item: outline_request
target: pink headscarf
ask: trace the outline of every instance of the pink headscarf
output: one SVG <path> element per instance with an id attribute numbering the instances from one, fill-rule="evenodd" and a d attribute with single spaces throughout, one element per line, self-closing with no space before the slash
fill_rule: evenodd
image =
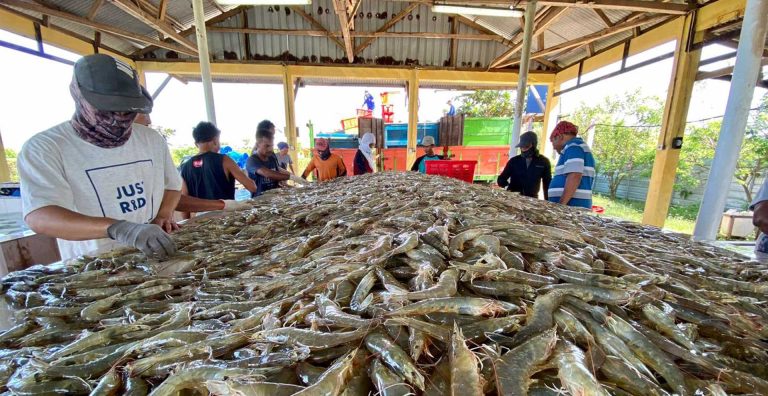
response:
<path id="1" fill-rule="evenodd" d="M 121 146 L 127 142 L 132 132 L 132 125 L 137 113 L 133 112 L 107 112 L 98 110 L 85 100 L 81 93 L 78 85 L 74 77 L 70 85 L 70 92 L 75 102 L 76 110 L 70 122 L 79 137 L 88 142 L 102 148 L 113 148 Z"/>

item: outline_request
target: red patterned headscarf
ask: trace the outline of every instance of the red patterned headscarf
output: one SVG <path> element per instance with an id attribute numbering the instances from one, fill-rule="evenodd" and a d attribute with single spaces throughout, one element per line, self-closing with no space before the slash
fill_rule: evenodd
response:
<path id="1" fill-rule="evenodd" d="M 550 136 L 550 141 L 553 141 L 557 137 L 564 134 L 569 134 L 578 135 L 578 127 L 574 124 L 570 122 L 566 121 L 560 121 L 555 127 L 552 132 Z"/>
<path id="2" fill-rule="evenodd" d="M 137 113 L 131 112 L 107 112 L 98 110 L 84 99 L 80 91 L 78 84 L 73 77 L 70 87 L 70 92 L 75 102 L 76 110 L 70 122 L 73 127 L 80 138 L 90 143 L 103 148 L 113 148 L 121 146 L 127 142 L 132 132 L 132 125 Z"/>

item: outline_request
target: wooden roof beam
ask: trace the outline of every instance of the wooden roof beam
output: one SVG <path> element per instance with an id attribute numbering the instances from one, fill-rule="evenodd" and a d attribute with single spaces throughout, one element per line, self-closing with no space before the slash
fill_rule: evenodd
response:
<path id="1" fill-rule="evenodd" d="M 97 31 L 138 43 L 160 47 L 187 54 L 196 55 L 196 52 L 193 52 L 184 47 L 172 43 L 168 43 L 141 35 L 104 24 L 88 20 L 87 18 L 76 15 L 66 12 L 53 9 L 40 5 L 19 0 L 3 0 L 3 4 L 13 7 L 33 11 L 53 17 L 60 18 L 77 24 L 82 25 Z"/>
<path id="2" fill-rule="evenodd" d="M 340 40 L 323 25 L 318 21 L 310 15 L 301 7 L 297 6 L 292 6 L 291 10 L 298 14 L 308 22 L 314 27 L 325 32 L 324 36 L 328 37 L 330 39 L 338 46 L 343 50 L 345 50 L 344 43 Z"/>
<path id="3" fill-rule="evenodd" d="M 129 0 L 111 0 L 113 4 L 128 14 L 151 27 L 157 31 L 172 39 L 188 49 L 194 54 L 197 55 L 197 45 L 193 42 L 184 37 L 172 27 L 166 23 L 157 19 L 155 15 L 145 11 L 134 3 Z"/>
<path id="4" fill-rule="evenodd" d="M 596 8 L 592 10 L 598 15 L 605 25 L 608 28 L 612 27 L 614 24 L 602 9 L 598 9 Z"/>
<path id="5" fill-rule="evenodd" d="M 407 7 L 394 16 L 375 32 L 385 32 L 407 16 L 414 10 L 418 7 L 419 3 L 410 3 Z M 372 44 L 376 37 L 370 37 L 364 41 L 354 49 L 354 54 L 356 55 L 362 52 L 366 48 Z"/>
<path id="6" fill-rule="evenodd" d="M 578 47 L 583 46 L 603 38 L 623 32 L 665 18 L 663 15 L 648 15 L 628 21 L 577 39 L 573 40 L 536 52 L 531 55 L 531 59 L 535 60 L 554 53 L 557 53 Z M 502 64 L 500 67 L 505 67 L 518 64 L 521 61 L 519 59 Z"/>
<path id="7" fill-rule="evenodd" d="M 536 23 L 533 34 L 534 39 L 545 32 L 560 16 L 562 16 L 567 9 L 566 7 L 555 7 L 547 11 L 546 15 L 542 15 Z M 521 39 L 521 41 L 515 44 L 508 50 L 491 62 L 490 68 L 494 68 L 497 67 L 522 49 L 523 44 Z"/>
<path id="8" fill-rule="evenodd" d="M 384 32 L 380 31 L 370 32 L 362 32 L 350 31 L 350 37 L 355 38 L 413 38 L 436 39 L 468 40 L 483 41 L 495 41 L 497 37 L 487 34 L 445 33 L 421 32 Z M 301 36 L 320 37 L 326 37 L 329 33 L 334 37 L 342 37 L 342 31 L 331 32 L 326 30 L 304 30 L 282 29 L 239 28 L 221 27 L 214 26 L 207 29 L 209 32 L 224 33 L 254 34 L 269 35 Z"/>
<path id="9" fill-rule="evenodd" d="M 86 18 L 89 20 L 93 20 L 94 19 L 104 0 L 95 0 L 91 6 L 88 13 Z"/>
<path id="10" fill-rule="evenodd" d="M 695 8 L 689 4 L 674 3 L 646 0 L 538 0 L 536 4 L 562 7 L 596 9 L 603 9 L 644 12 L 660 14 L 679 15 L 684 15 Z M 510 1 L 496 0 L 462 0 L 461 5 L 468 5 L 505 6 L 510 6 Z M 528 0 L 521 0 L 515 3 L 523 6 L 527 4 Z"/>
<path id="11" fill-rule="evenodd" d="M 211 18 L 206 21 L 206 26 L 209 26 L 215 23 L 217 23 L 242 12 L 242 10 L 248 8 L 248 6 L 240 6 L 218 15 Z M 156 50 L 162 47 L 151 45 L 144 48 L 138 50 L 131 55 L 139 57 L 145 54 Z M 194 23 L 193 25 L 178 33 L 182 36 L 187 37 L 193 34 L 195 34 L 196 30 Z M 169 38 L 163 41 L 167 43 L 172 42 Z"/>
<path id="12" fill-rule="evenodd" d="M 355 54 L 351 36 L 350 33 L 350 16 L 348 13 L 347 0 L 334 0 L 333 2 L 335 11 L 339 19 L 341 29 L 345 52 L 349 62 L 353 63 Z"/>
<path id="13" fill-rule="evenodd" d="M 470 19 L 460 15 L 454 15 L 455 20 L 458 22 L 476 30 L 490 35 L 494 35 L 498 37 L 497 41 L 505 45 L 510 46 L 510 40 L 487 28 Z"/>

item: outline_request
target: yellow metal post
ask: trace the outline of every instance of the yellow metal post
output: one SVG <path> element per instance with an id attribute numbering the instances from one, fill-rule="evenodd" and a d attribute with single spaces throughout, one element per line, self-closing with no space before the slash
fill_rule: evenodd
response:
<path id="1" fill-rule="evenodd" d="M 560 84 L 552 84 L 548 86 L 547 101 L 543 117 L 543 123 L 541 132 L 538 138 L 539 141 L 538 148 L 543 155 L 550 156 L 552 151 L 551 144 L 548 140 L 550 129 L 554 127 L 554 118 L 553 110 L 556 109 L 559 102 L 559 96 L 557 97 L 553 94 L 560 88 Z"/>
<path id="2" fill-rule="evenodd" d="M 418 70 L 412 70 L 408 83 L 408 108 L 409 114 L 408 123 L 407 146 L 407 155 L 406 170 L 409 170 L 415 161 L 416 157 L 418 141 L 418 120 L 419 98 L 419 89 Z"/>
<path id="3" fill-rule="evenodd" d="M 6 182 L 10 181 L 10 169 L 5 152 L 4 145 L 2 141 L 2 136 L 0 133 L 0 182 Z"/>
<path id="4" fill-rule="evenodd" d="M 660 227 L 664 225 L 672 197 L 677 168 L 681 151 L 672 147 L 673 140 L 684 135 L 687 116 L 696 75 L 698 69 L 701 53 L 700 49 L 689 50 L 690 45 L 694 39 L 695 33 L 694 28 L 695 18 L 693 14 L 685 15 L 677 40 L 673 68 L 665 105 L 662 124 L 651 179 L 649 185 L 643 217 L 643 223 Z"/>
<path id="5" fill-rule="evenodd" d="M 295 117 L 294 81 L 294 77 L 286 67 L 283 74 L 284 97 L 285 117 L 285 133 L 287 142 L 291 148 L 290 152 L 291 158 L 294 163 L 298 163 L 297 150 L 297 135 Z"/>

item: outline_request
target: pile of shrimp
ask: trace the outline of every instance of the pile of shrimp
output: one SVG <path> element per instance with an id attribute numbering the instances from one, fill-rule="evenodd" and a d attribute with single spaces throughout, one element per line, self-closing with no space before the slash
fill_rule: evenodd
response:
<path id="1" fill-rule="evenodd" d="M 0 281 L 5 298 L 14 309 L 15 326 L 0 334 L 0 388 L 15 394 L 84 394 L 175 395 L 179 393 L 229 395 L 529 395 L 675 395 L 768 394 L 768 312 L 765 308 L 768 268 L 737 254 L 647 226 L 603 218 L 590 213 L 452 179 L 418 174 L 389 172 L 346 178 L 302 188 L 276 190 L 250 202 L 252 208 L 192 222 L 173 235 L 180 253 L 167 262 L 152 261 L 133 249 L 10 273 Z"/>

